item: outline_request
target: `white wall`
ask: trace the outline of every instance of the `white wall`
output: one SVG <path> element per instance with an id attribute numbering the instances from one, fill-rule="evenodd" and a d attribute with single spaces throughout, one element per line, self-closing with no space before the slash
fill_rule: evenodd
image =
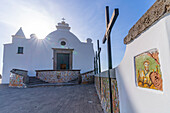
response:
<path id="1" fill-rule="evenodd" d="M 94 55 L 93 44 L 91 43 L 84 43 L 80 42 L 80 40 L 68 30 L 56 30 L 48 35 L 47 38 L 43 39 L 44 40 L 33 38 L 29 39 L 13 38 L 13 42 L 10 44 L 5 44 L 4 47 L 3 67 L 3 71 L 2 76 L 3 76 L 2 83 L 9 83 L 10 70 L 14 68 L 28 70 L 28 75 L 31 76 L 35 76 L 35 70 L 52 70 L 53 68 L 53 52 L 52 48 L 62 48 L 60 44 L 60 40 L 64 38 L 64 41 L 65 39 L 67 43 L 64 48 L 74 49 L 73 54 L 73 69 L 81 69 L 81 72 L 84 72 L 89 71 L 93 69 L 93 63 Z M 17 54 L 17 51 L 18 47 L 24 47 L 24 54 Z"/>
<path id="2" fill-rule="evenodd" d="M 116 75 L 118 82 L 118 87 L 120 99 L 120 109 L 121 113 L 169 113 L 170 111 L 170 72 L 169 74 L 170 66 L 170 14 L 165 16 L 160 20 L 153 25 L 138 37 L 134 41 L 127 45 L 125 55 L 121 63 L 116 69 Z M 159 52 L 159 56 L 162 74 L 163 82 L 163 92 L 161 91 L 144 88 L 137 87 L 136 84 L 135 77 L 134 56 L 154 48 L 157 48 Z"/>

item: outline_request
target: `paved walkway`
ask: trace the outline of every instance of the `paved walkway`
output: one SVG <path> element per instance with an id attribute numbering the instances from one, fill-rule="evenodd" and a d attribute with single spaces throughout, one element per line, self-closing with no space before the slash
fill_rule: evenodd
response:
<path id="1" fill-rule="evenodd" d="M 43 87 L 29 88 L 24 89 L 10 88 L 6 87 L 8 86 L 0 85 L 0 113 L 103 113 L 94 85 L 80 85 L 70 86 L 50 87 Z"/>

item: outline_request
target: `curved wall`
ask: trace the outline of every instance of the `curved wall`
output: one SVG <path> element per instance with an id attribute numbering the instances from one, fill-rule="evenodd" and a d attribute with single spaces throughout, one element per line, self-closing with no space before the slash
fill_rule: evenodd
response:
<path id="1" fill-rule="evenodd" d="M 118 83 L 118 87 L 120 99 L 120 109 L 121 113 L 169 113 L 170 109 L 169 104 L 170 106 L 170 71 L 169 73 L 170 67 L 170 14 L 167 14 L 153 25 L 138 36 L 134 41 L 127 45 L 125 55 L 121 63 L 116 69 L 116 76 Z M 153 49 L 157 48 L 159 52 L 159 57 L 161 68 L 163 83 L 163 91 L 139 87 L 136 85 L 135 72 L 135 66 L 134 57 L 140 54 L 149 50 Z"/>

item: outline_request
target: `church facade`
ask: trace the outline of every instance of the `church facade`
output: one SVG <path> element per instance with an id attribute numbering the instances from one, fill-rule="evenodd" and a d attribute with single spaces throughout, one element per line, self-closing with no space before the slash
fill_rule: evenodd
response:
<path id="1" fill-rule="evenodd" d="M 36 74 L 36 70 L 80 70 L 81 74 L 88 71 L 93 70 L 93 65 L 94 53 L 92 39 L 88 38 L 86 42 L 81 42 L 74 34 L 70 32 L 70 28 L 68 24 L 64 21 L 63 21 L 56 26 L 57 30 L 50 33 L 43 39 L 37 39 L 36 35 L 35 34 L 31 34 L 29 39 L 26 38 L 21 27 L 19 30 L 15 35 L 12 35 L 12 43 L 8 44 L 4 44 L 3 62 L 2 83 L 9 83 L 10 75 L 10 71 L 13 69 L 18 69 L 27 70 L 29 76 L 35 76 Z"/>

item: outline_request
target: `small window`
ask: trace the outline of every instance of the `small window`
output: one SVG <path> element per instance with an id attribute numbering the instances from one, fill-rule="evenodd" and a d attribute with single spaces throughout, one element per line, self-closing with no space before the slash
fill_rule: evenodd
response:
<path id="1" fill-rule="evenodd" d="M 21 47 L 18 47 L 18 54 L 23 54 L 23 49 L 25 48 Z"/>
<path id="2" fill-rule="evenodd" d="M 61 41 L 61 45 L 64 46 L 66 45 L 66 42 L 65 41 Z"/>

